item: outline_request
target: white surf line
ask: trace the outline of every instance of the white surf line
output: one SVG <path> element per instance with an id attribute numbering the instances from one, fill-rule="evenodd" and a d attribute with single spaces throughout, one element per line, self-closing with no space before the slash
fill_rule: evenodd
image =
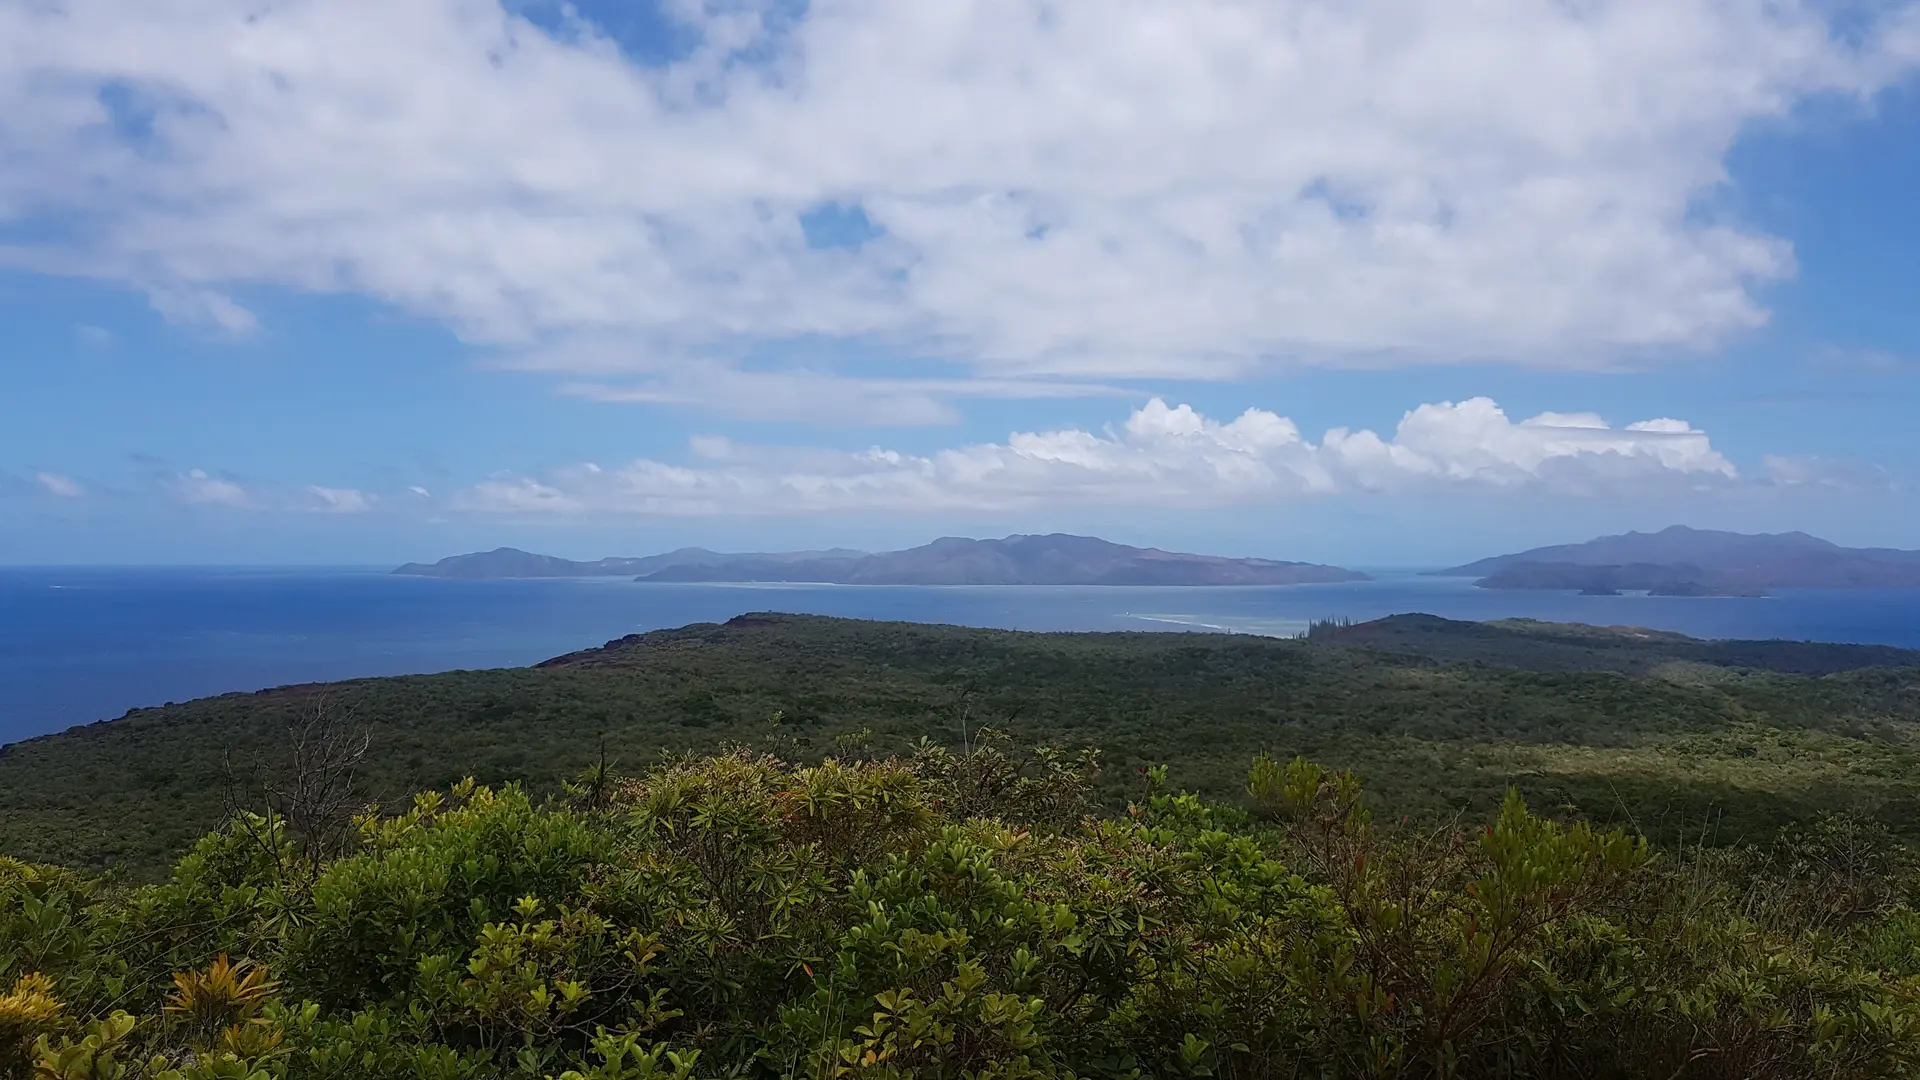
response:
<path id="1" fill-rule="evenodd" d="M 1142 621 L 1157 622 L 1215 630 L 1228 633 L 1241 632 L 1232 627 L 1219 624 L 1201 622 L 1189 616 L 1165 615 L 1148 615 L 1129 613 L 1121 613 L 1122 617 Z"/>
<path id="2" fill-rule="evenodd" d="M 1142 621 L 1158 622 L 1217 631 L 1222 633 L 1283 639 L 1294 637 L 1308 628 L 1309 623 L 1305 621 L 1289 622 L 1280 627 L 1260 628 L 1203 622 L 1191 616 L 1175 615 L 1155 615 L 1131 613 L 1120 613 L 1120 617 Z"/>

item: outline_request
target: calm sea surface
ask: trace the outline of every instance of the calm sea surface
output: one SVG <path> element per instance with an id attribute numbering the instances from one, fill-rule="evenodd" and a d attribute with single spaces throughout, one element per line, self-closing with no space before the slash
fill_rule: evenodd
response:
<path id="1" fill-rule="evenodd" d="M 1366 583 L 1261 588 L 969 587 L 954 588 L 639 584 L 622 579 L 466 582 L 397 577 L 375 570 L 271 569 L 31 569 L 0 569 L 0 743 L 119 715 L 129 708 L 296 682 L 527 664 L 639 631 L 728 618 L 747 611 L 784 611 L 1036 630 L 1220 630 L 1289 636 L 1321 617 L 1371 618 L 1415 610 L 1463 620 L 1523 616 L 1560 621 L 1649 626 L 1707 637 L 1776 638 L 1920 646 L 1920 591 L 1788 591 L 1766 599 L 1605 597 L 1478 590 L 1466 581 L 1390 573 Z"/>

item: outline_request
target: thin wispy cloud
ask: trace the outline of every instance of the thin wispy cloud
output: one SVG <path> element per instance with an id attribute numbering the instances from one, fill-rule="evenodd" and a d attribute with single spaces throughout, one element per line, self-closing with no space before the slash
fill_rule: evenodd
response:
<path id="1" fill-rule="evenodd" d="M 1920 372 L 1920 355 L 1908 354 L 1886 349 L 1870 348 L 1844 348 L 1836 346 L 1823 346 L 1812 351 L 1809 358 L 1812 367 L 1823 373 L 1842 375 L 1893 375 Z"/>
<path id="2" fill-rule="evenodd" d="M 60 499 L 75 500 L 85 498 L 88 494 L 86 486 L 71 477 L 62 474 L 42 471 L 35 476 L 35 481 L 43 491 Z"/>
<path id="3" fill-rule="evenodd" d="M 362 514 L 373 510 L 374 499 L 360 490 L 309 485 L 305 490 L 312 501 L 311 509 L 321 512 L 341 514 Z"/>
<path id="4" fill-rule="evenodd" d="M 148 298 L 155 310 L 168 319 L 175 322 L 206 327 L 236 337 L 246 337 L 259 329 L 257 316 L 220 291 L 193 285 L 149 289 Z"/>
<path id="5" fill-rule="evenodd" d="M 1883 467 L 1859 462 L 1839 460 L 1817 456 L 1765 455 L 1761 464 L 1761 475 L 1765 483 L 1781 488 L 1797 490 L 1820 490 L 1845 493 L 1885 492 L 1897 487 L 1894 477 Z"/>
<path id="6" fill-rule="evenodd" d="M 214 476 L 201 469 L 195 468 L 171 477 L 168 486 L 178 499 L 188 504 L 234 508 L 248 508 L 253 504 L 247 490 L 236 482 Z"/>
<path id="7" fill-rule="evenodd" d="M 649 382 L 617 384 L 577 381 L 561 384 L 559 393 L 601 402 L 687 405 L 743 419 L 858 423 L 877 426 L 957 424 L 962 417 L 950 402 L 967 399 L 1032 400 L 1102 397 L 1138 397 L 1137 391 L 1083 381 L 998 378 L 948 379 L 902 379 L 854 378 L 813 371 L 751 372 L 693 366 L 687 371 Z"/>
<path id="8" fill-rule="evenodd" d="M 179 503 L 196 506 L 244 510 L 265 514 L 280 513 L 312 513 L 346 515 L 361 515 L 375 512 L 381 501 L 378 495 L 358 489 L 314 484 L 287 485 L 256 478 L 241 479 L 197 468 L 159 476 L 158 490 Z"/>

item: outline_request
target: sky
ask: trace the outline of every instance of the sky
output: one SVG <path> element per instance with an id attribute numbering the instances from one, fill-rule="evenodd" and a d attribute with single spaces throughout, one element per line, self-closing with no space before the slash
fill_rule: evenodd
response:
<path id="1" fill-rule="evenodd" d="M 1815 533 L 1849 545 L 1920 545 L 1920 0 L 591 0 L 0 0 L 0 563 L 390 563 L 507 545 L 582 559 L 697 544 L 727 550 L 910 546 L 939 536 L 1068 531 L 1184 550 L 1382 566 L 1438 565 L 1541 544 L 1669 525 Z"/>

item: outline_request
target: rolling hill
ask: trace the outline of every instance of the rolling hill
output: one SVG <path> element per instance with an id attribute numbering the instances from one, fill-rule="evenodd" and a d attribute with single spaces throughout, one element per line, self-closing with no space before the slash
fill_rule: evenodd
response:
<path id="1" fill-rule="evenodd" d="M 1300 755 L 1361 772 L 1382 811 L 1438 818 L 1491 810 L 1513 782 L 1539 807 L 1574 806 L 1601 820 L 1632 820 L 1655 834 L 1746 838 L 1841 807 L 1874 815 L 1902 830 L 1920 830 L 1920 652 L 1778 642 L 1705 642 L 1665 633 L 1517 623 L 1477 625 L 1411 615 L 1319 632 L 1310 640 L 1181 633 L 1040 634 L 767 613 L 633 636 L 529 668 L 384 678 L 229 695 L 149 710 L 0 748 L 0 849 L 23 857 L 152 873 L 246 799 L 250 784 L 285 759 L 289 724 L 322 708 L 372 736 L 359 784 L 371 798 L 389 799 L 470 776 L 547 793 L 603 756 L 630 770 L 674 752 L 774 741 L 802 756 L 899 752 L 924 738 L 956 747 L 977 739 L 983 726 L 1010 730 L 1021 743 L 1100 747 L 1106 755 L 1100 791 L 1116 802 L 1137 793 L 1142 768 L 1166 763 L 1176 783 L 1218 798 L 1240 798 L 1253 754 Z"/>

